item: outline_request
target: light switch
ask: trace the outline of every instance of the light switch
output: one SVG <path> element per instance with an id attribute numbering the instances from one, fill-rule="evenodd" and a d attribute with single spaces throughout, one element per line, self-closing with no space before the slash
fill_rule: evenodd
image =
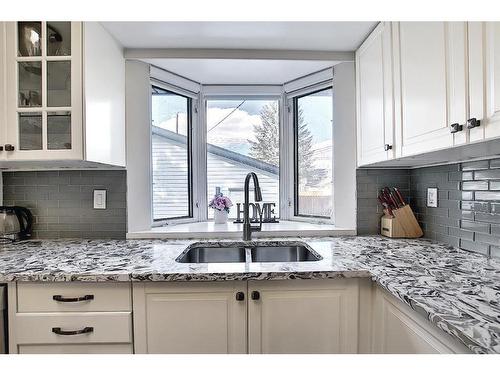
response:
<path id="1" fill-rule="evenodd" d="M 95 190 L 93 191 L 94 195 L 94 206 L 93 204 L 94 209 L 106 209 L 106 190 Z"/>
<path id="2" fill-rule="evenodd" d="M 427 188 L 427 207 L 438 207 L 438 188 Z"/>

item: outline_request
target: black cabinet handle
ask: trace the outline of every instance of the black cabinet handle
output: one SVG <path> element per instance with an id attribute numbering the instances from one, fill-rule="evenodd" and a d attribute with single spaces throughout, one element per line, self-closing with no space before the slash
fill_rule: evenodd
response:
<path id="1" fill-rule="evenodd" d="M 391 150 L 393 147 L 392 145 L 386 144 L 384 146 L 384 150 L 387 151 Z"/>
<path id="2" fill-rule="evenodd" d="M 79 297 L 64 297 L 60 295 L 54 295 L 53 298 L 54 301 L 61 302 L 74 302 L 89 301 L 94 299 L 94 295 L 86 295 Z"/>
<path id="3" fill-rule="evenodd" d="M 9 144 L 5 144 L 5 151 L 14 151 L 15 147 L 13 145 Z"/>
<path id="4" fill-rule="evenodd" d="M 244 301 L 245 297 L 245 296 L 244 292 L 240 292 L 242 291 L 236 293 L 236 300 L 239 301 Z"/>
<path id="5" fill-rule="evenodd" d="M 0 151 L 4 151 L 4 147 L 0 145 Z"/>
<path id="6" fill-rule="evenodd" d="M 459 123 L 455 123 L 450 125 L 451 129 L 451 133 L 456 133 L 463 130 L 463 125 L 457 124 Z"/>
<path id="7" fill-rule="evenodd" d="M 60 327 L 54 327 L 53 329 L 52 327 L 52 332 L 58 335 L 63 335 L 67 336 L 84 334 L 91 333 L 95 330 L 94 329 L 93 327 L 84 327 L 83 329 L 71 331 L 62 330 Z"/>
<path id="8" fill-rule="evenodd" d="M 257 291 L 252 291 L 251 296 L 252 300 L 259 300 L 260 298 L 260 293 Z"/>
<path id="9" fill-rule="evenodd" d="M 467 120 L 467 128 L 470 129 L 481 126 L 480 125 L 480 120 L 475 119 L 477 118 L 472 118 Z"/>

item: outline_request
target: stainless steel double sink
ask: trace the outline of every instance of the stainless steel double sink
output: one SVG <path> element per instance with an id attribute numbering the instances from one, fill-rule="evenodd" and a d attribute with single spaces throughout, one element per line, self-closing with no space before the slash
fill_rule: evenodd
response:
<path id="1" fill-rule="evenodd" d="M 323 258 L 303 243 L 278 244 L 266 243 L 249 245 L 243 244 L 225 246 L 221 245 L 214 246 L 210 244 L 196 244 L 184 251 L 175 261 L 181 263 L 243 263 L 247 261 L 252 262 L 301 262 L 318 261 Z"/>

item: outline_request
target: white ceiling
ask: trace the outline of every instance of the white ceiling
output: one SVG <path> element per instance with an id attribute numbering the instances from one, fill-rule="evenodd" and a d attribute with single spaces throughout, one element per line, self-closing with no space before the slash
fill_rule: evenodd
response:
<path id="1" fill-rule="evenodd" d="M 293 50 L 342 51 L 354 51 L 361 43 L 375 26 L 377 22 L 103 22 L 104 27 L 126 48 L 203 48 L 226 49 L 260 49 Z"/>
<path id="2" fill-rule="evenodd" d="M 275 60 L 244 60 L 212 59 L 145 59 L 145 61 L 164 69 L 203 84 L 281 84 L 305 75 L 333 66 L 336 62 L 322 61 Z"/>

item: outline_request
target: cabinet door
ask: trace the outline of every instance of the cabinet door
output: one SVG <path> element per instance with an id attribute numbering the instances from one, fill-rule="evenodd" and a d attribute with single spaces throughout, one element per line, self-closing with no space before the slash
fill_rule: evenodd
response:
<path id="1" fill-rule="evenodd" d="M 485 26 L 486 80 L 486 112 L 484 128 L 485 138 L 491 138 L 500 137 L 500 22 L 487 22 Z"/>
<path id="2" fill-rule="evenodd" d="M 350 280 L 297 280 L 275 281 L 249 281 L 248 286 L 249 298 L 248 305 L 249 353 L 285 353 L 289 354 L 312 353 L 357 353 L 358 323 L 358 284 L 356 279 Z"/>
<path id="3" fill-rule="evenodd" d="M 80 161 L 83 157 L 82 126 L 81 24 L 76 22 L 25 21 L 27 22 L 8 22 L 6 29 L 7 108 L 8 124 L 5 143 L 9 145 L 6 154 L 6 160 L 51 160 L 76 159 Z"/>
<path id="4" fill-rule="evenodd" d="M 469 22 L 467 26 L 468 30 L 468 46 L 469 100 L 469 118 L 475 118 L 481 122 L 480 126 L 470 129 L 469 134 L 470 142 L 475 142 L 484 140 L 485 136 L 485 126 L 487 126 L 487 122 L 485 118 L 486 108 L 486 67 L 485 63 L 486 41 L 486 22 Z"/>
<path id="5" fill-rule="evenodd" d="M 357 93 L 358 155 L 358 165 L 363 165 L 394 158 L 394 144 L 393 127 L 394 123 L 393 104 L 392 57 L 392 41 L 391 24 L 387 22 L 381 22 L 356 53 Z"/>
<path id="6" fill-rule="evenodd" d="M 429 22 L 401 22 L 394 25 L 395 39 L 395 64 L 398 68 L 396 98 L 398 103 L 396 119 L 397 138 L 400 142 L 396 156 L 405 156 L 446 148 L 466 142 L 464 133 L 453 136 L 450 126 L 454 121 L 463 126 L 465 121 L 466 92 L 465 55 L 465 27 L 463 23 Z"/>
<path id="7" fill-rule="evenodd" d="M 449 353 L 471 353 L 468 349 L 457 340 L 434 327 L 416 312 L 381 289 L 377 288 L 375 292 L 373 312 L 373 327 L 372 334 L 373 352 L 379 354 L 416 354 Z"/>
<path id="8" fill-rule="evenodd" d="M 246 353 L 246 282 L 206 282 L 202 283 L 172 282 L 166 283 L 156 282 L 134 284 L 134 344 L 136 353 L 179 354 L 206 354 Z M 245 300 L 237 300 L 235 294 L 239 292 L 244 292 Z"/>

